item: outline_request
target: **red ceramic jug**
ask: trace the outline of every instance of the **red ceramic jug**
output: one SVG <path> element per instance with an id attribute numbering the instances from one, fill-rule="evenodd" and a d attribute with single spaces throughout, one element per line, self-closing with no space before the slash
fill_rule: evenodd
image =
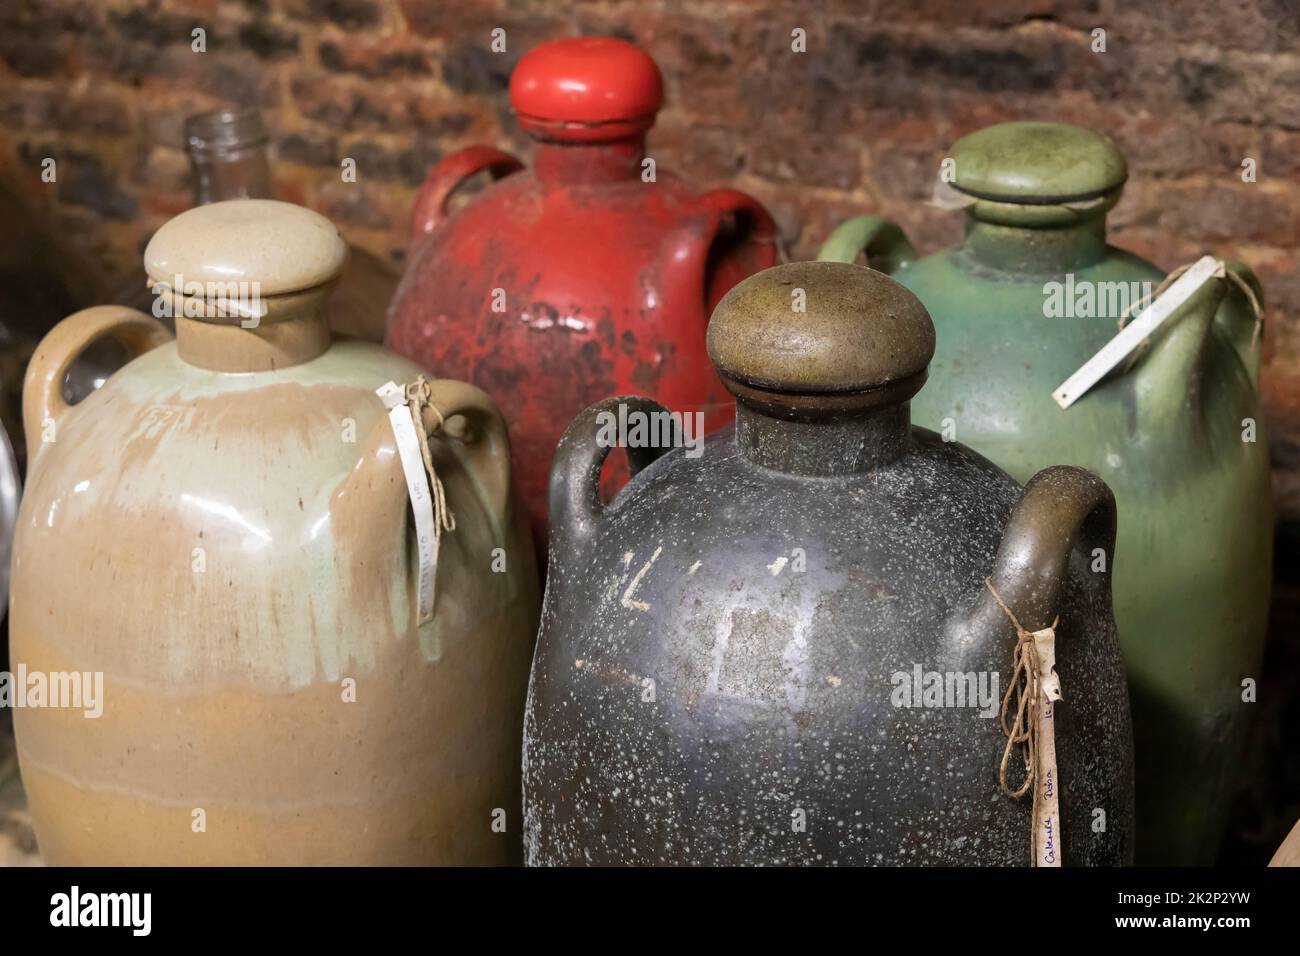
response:
<path id="1" fill-rule="evenodd" d="M 728 423 L 733 408 L 705 353 L 705 329 L 713 306 L 735 283 L 777 262 L 776 225 L 759 201 L 726 188 L 698 194 L 646 155 L 645 139 L 663 99 L 659 68 L 644 51 L 620 39 L 587 37 L 548 42 L 523 56 L 513 73 L 509 93 L 518 120 L 536 143 L 532 169 L 501 150 L 478 145 L 447 156 L 431 169 L 414 204 L 409 264 L 389 311 L 386 344 L 441 376 L 471 381 L 493 396 L 509 424 L 515 474 L 539 542 L 546 541 L 546 494 L 552 454 L 567 421 L 599 398 L 632 392 L 651 396 L 674 411 L 703 412 L 706 430 Z M 500 179 L 453 213 L 447 203 L 459 186 L 484 171 Z"/>

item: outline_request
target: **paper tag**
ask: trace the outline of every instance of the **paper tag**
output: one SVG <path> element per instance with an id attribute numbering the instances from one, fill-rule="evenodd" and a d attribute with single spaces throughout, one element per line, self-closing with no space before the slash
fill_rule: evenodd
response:
<path id="1" fill-rule="evenodd" d="M 1059 677 L 1055 672 L 1055 654 L 1054 650 L 1055 636 L 1054 627 L 1048 627 L 1031 633 L 1039 663 L 1039 686 L 1048 702 L 1060 701 L 1062 697 Z"/>
<path id="2" fill-rule="evenodd" d="M 1052 398 L 1066 410 L 1130 354 L 1155 331 L 1206 282 L 1215 277 L 1221 278 L 1226 274 L 1223 263 L 1211 256 L 1204 256 L 1190 267 L 1128 325 L 1124 328 L 1052 393 Z"/>
<path id="3" fill-rule="evenodd" d="M 955 210 L 964 209 L 978 201 L 975 197 L 957 190 L 950 182 L 940 177 L 935 180 L 929 205 L 946 210 Z"/>
<path id="4" fill-rule="evenodd" d="M 1062 699 L 1059 676 L 1055 672 L 1055 629 L 1049 627 L 1032 633 L 1039 666 L 1037 686 L 1045 699 L 1041 702 L 1037 740 L 1038 766 L 1034 785 L 1039 788 L 1034 825 L 1036 862 L 1039 867 L 1061 867 L 1060 836 L 1061 829 L 1057 763 L 1054 736 L 1054 703 Z"/>
<path id="5" fill-rule="evenodd" d="M 405 392 L 401 387 L 391 381 L 375 391 L 387 408 L 407 484 L 408 493 L 415 525 L 418 555 L 418 624 L 423 625 L 432 618 L 438 550 L 433 503 L 427 475 L 424 466 L 417 435 L 410 411 L 405 402 Z"/>
<path id="6" fill-rule="evenodd" d="M 1061 832 L 1058 778 L 1054 734 L 1054 703 L 1046 699 L 1042 704 L 1039 721 L 1037 747 L 1039 766 L 1034 785 L 1039 788 L 1036 817 L 1034 824 L 1036 865 L 1040 867 L 1061 867 L 1060 837 Z"/>

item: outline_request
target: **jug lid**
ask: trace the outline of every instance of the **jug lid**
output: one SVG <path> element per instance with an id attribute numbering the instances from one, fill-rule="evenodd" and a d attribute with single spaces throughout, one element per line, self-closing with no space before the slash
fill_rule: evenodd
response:
<path id="1" fill-rule="evenodd" d="M 199 206 L 182 213 L 161 226 L 145 248 L 144 265 L 151 282 L 172 288 L 175 293 L 194 294 L 184 291 L 198 284 L 203 287 L 235 283 L 257 283 L 257 294 L 269 296 L 300 292 L 321 286 L 340 276 L 347 257 L 347 246 L 332 222 L 314 211 L 290 203 L 259 199 L 236 199 Z"/>
<path id="2" fill-rule="evenodd" d="M 1056 122 L 1008 122 L 983 129 L 959 139 L 950 152 L 954 163 L 952 187 L 975 198 L 1016 204 L 1045 205 L 1094 199 L 1117 190 L 1127 180 L 1127 163 L 1111 139 L 1084 128 Z"/>
<path id="3" fill-rule="evenodd" d="M 557 40 L 540 45 L 523 56 L 513 71 L 510 86 L 511 103 L 522 126 L 531 134 L 548 139 L 569 142 L 595 142 L 626 138 L 650 128 L 662 103 L 662 77 L 654 60 L 636 45 L 611 37 L 579 37 Z"/>
<path id="4" fill-rule="evenodd" d="M 935 329 L 927 310 L 913 293 L 886 275 L 863 266 L 834 262 L 794 262 L 771 267 L 742 281 L 725 295 L 712 314 L 707 333 L 708 353 L 728 390 L 746 404 L 765 406 L 779 414 L 847 411 L 899 404 L 911 398 L 925 382 L 928 365 L 935 351 Z"/>

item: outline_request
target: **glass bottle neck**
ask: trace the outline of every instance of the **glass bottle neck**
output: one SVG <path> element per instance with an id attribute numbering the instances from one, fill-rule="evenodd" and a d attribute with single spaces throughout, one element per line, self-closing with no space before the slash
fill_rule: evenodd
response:
<path id="1" fill-rule="evenodd" d="M 186 139 L 193 175 L 194 199 L 196 205 L 241 198 L 274 198 L 274 193 L 266 137 L 259 114 L 253 110 L 203 114 L 189 118 L 186 127 Z"/>
<path id="2" fill-rule="evenodd" d="M 736 440 L 738 449 L 747 460 L 774 471 L 803 476 L 836 477 L 866 472 L 893 462 L 904 455 L 911 443 L 910 406 L 907 402 L 866 410 L 859 410 L 816 421 L 801 421 L 778 418 L 738 402 L 736 412 Z"/>
<path id="3" fill-rule="evenodd" d="M 1100 261 L 1107 251 L 1105 216 L 1100 214 L 1083 217 L 1071 223 L 1056 225 L 1013 225 L 976 219 L 968 210 L 963 251 L 978 264 L 1002 272 L 1026 275 L 1055 275 L 1081 269 Z"/>
<path id="4" fill-rule="evenodd" d="M 196 206 L 225 200 L 249 198 L 273 198 L 269 160 L 264 146 L 235 153 L 201 155 L 191 150 L 191 162 L 194 178 L 194 199 Z"/>
<path id="5" fill-rule="evenodd" d="M 533 167 L 538 181 L 545 185 L 560 185 L 573 183 L 592 184 L 633 180 L 640 177 L 645 156 L 645 138 L 643 134 L 625 139 L 605 142 L 585 143 L 562 143 L 550 141 L 539 141 L 534 152 Z"/>

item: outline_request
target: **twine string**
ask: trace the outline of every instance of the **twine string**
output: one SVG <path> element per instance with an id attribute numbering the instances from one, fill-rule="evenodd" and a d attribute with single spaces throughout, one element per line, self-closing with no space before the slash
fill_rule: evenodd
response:
<path id="1" fill-rule="evenodd" d="M 1255 323 L 1251 343 L 1252 348 L 1257 344 L 1263 333 L 1264 317 L 1264 309 L 1261 301 L 1253 286 L 1241 276 L 1231 270 L 1225 270 L 1226 277 L 1246 298 L 1255 317 Z"/>
<path id="2" fill-rule="evenodd" d="M 434 537 L 435 559 L 442 533 L 455 531 L 455 519 L 448 505 L 444 486 L 434 467 L 428 440 L 428 433 L 423 423 L 423 410 L 429 408 L 437 417 L 438 423 L 434 431 L 440 431 L 446 423 L 443 415 L 433 402 L 430 382 L 423 376 L 419 376 L 415 381 L 404 386 L 404 397 L 412 418 L 418 440 L 422 459 L 429 481 L 434 510 Z"/>
<path id="3" fill-rule="evenodd" d="M 1192 262 L 1178 267 L 1169 273 L 1157 286 L 1152 292 L 1145 294 L 1135 301 L 1130 303 L 1122 312 L 1118 322 L 1118 331 L 1122 331 L 1130 319 L 1134 317 L 1136 313 L 1162 294 L 1191 267 Z"/>

